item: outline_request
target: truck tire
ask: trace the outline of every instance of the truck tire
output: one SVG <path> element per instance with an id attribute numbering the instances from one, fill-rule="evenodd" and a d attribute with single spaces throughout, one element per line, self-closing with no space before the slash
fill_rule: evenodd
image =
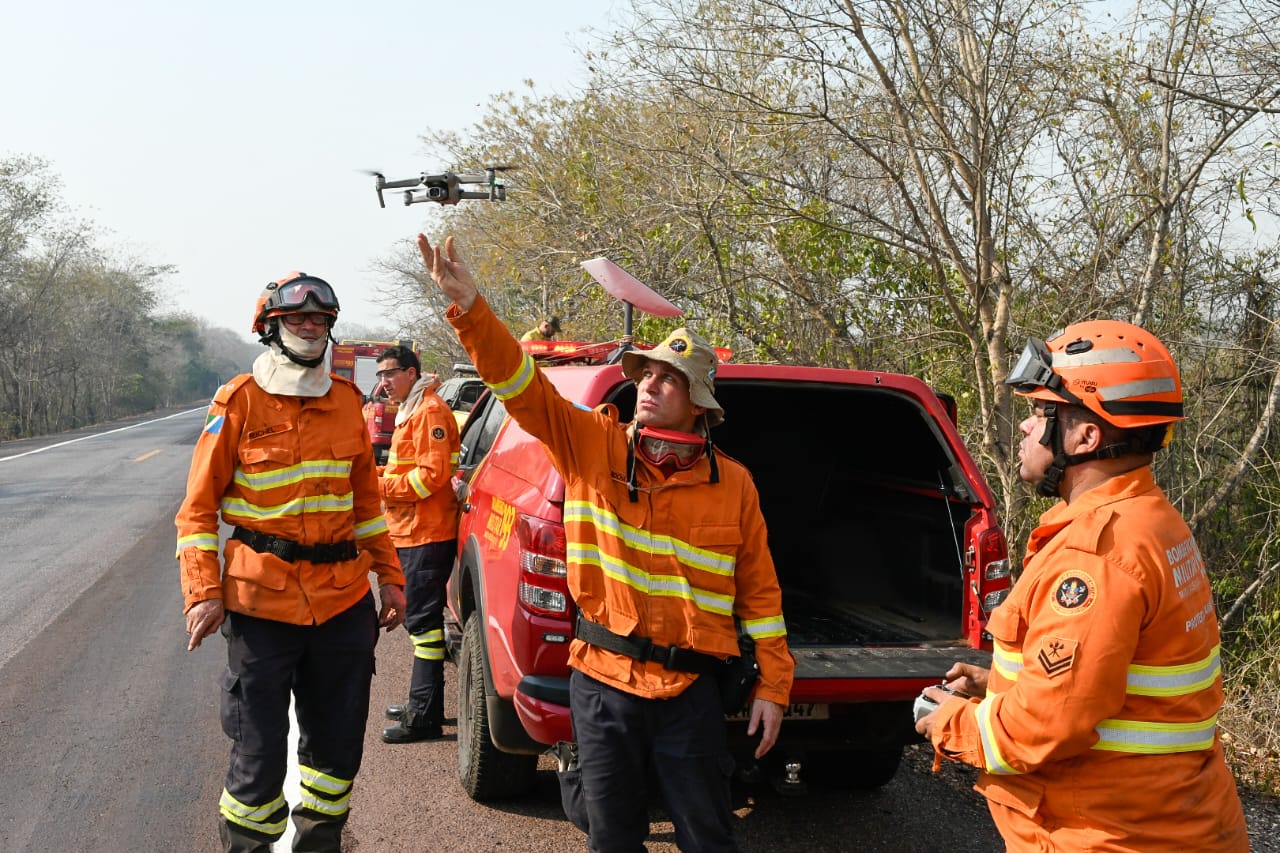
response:
<path id="1" fill-rule="evenodd" d="M 488 711 L 486 702 L 481 622 L 478 613 L 472 613 L 466 620 L 458 663 L 458 700 L 457 725 L 459 776 L 464 790 L 474 801 L 485 802 L 516 798 L 528 793 L 535 783 L 538 755 L 504 753 L 495 747 L 490 737 Z"/>
<path id="2" fill-rule="evenodd" d="M 881 787 L 893 778 L 901 762 L 902 751 L 901 747 L 883 747 L 874 749 L 842 750 L 809 755 L 801 775 L 822 786 L 844 790 L 869 790 Z"/>

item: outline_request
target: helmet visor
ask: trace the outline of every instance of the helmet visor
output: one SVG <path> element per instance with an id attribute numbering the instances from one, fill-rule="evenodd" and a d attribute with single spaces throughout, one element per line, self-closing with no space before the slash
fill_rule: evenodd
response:
<path id="1" fill-rule="evenodd" d="M 284 311 L 293 311 L 303 308 L 309 298 L 319 308 L 336 312 L 339 308 L 338 300 L 331 287 L 324 280 L 312 278 L 300 278 L 282 285 L 275 292 L 272 309 Z"/>
<path id="2" fill-rule="evenodd" d="M 1061 382 L 1054 382 L 1055 375 L 1052 368 L 1052 355 L 1042 340 L 1029 338 L 1024 348 L 1004 382 L 1014 387 L 1017 391 L 1025 393 L 1034 391 L 1041 388 L 1058 386 Z"/>

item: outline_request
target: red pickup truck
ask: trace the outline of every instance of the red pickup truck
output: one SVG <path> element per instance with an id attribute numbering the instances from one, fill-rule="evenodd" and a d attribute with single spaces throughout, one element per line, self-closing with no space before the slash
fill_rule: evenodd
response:
<path id="1" fill-rule="evenodd" d="M 728 418 L 714 433 L 718 449 L 743 462 L 756 480 L 784 599 L 784 614 L 796 669 L 790 707 L 767 766 L 754 766 L 741 720 L 727 720 L 743 768 L 778 779 L 785 765 L 799 766 L 801 779 L 853 787 L 878 787 L 895 774 L 903 745 L 919 741 L 912 724 L 911 700 L 959 659 L 987 665 L 990 653 L 985 620 L 1011 586 L 1005 539 L 997 521 L 994 498 L 954 426 L 954 406 L 915 377 L 881 372 L 727 363 L 717 369 L 716 394 Z M 458 740 L 461 783 L 472 798 L 484 801 L 521 796 L 533 786 L 538 756 L 559 741 L 570 741 L 567 653 L 575 612 L 567 591 L 562 480 L 540 444 L 507 416 L 500 402 L 488 393 L 478 401 L 461 435 L 459 555 L 448 591 L 445 638 L 458 669 Z M 587 407 L 611 402 L 628 421 L 637 395 L 617 364 L 543 366 L 563 397 Z"/>

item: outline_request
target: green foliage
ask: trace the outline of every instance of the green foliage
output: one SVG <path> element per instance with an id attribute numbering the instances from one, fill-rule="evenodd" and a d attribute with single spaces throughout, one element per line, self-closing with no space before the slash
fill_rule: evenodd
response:
<path id="1" fill-rule="evenodd" d="M 15 158 L 0 161 L 0 440 L 58 431 L 209 396 L 218 385 L 220 372 L 204 356 L 201 332 L 193 319 L 155 319 L 155 287 L 171 270 L 116 258 L 96 243 L 89 225 L 58 220 L 57 181 L 34 159 Z"/>

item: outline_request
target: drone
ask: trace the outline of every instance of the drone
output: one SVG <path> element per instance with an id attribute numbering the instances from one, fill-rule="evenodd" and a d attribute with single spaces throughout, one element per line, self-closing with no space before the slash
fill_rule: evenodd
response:
<path id="1" fill-rule="evenodd" d="M 383 189 L 405 189 L 402 202 L 406 206 L 421 202 L 434 201 L 442 205 L 452 205 L 466 199 L 479 199 L 493 201 L 501 201 L 506 199 L 506 184 L 498 176 L 499 172 L 512 168 L 508 166 L 491 166 L 483 168 L 484 174 L 460 174 L 448 171 L 437 174 L 422 173 L 415 178 L 388 181 L 382 173 L 374 171 L 369 173 L 375 178 L 375 186 L 380 207 L 385 208 Z M 467 186 L 482 188 L 468 190 Z"/>

